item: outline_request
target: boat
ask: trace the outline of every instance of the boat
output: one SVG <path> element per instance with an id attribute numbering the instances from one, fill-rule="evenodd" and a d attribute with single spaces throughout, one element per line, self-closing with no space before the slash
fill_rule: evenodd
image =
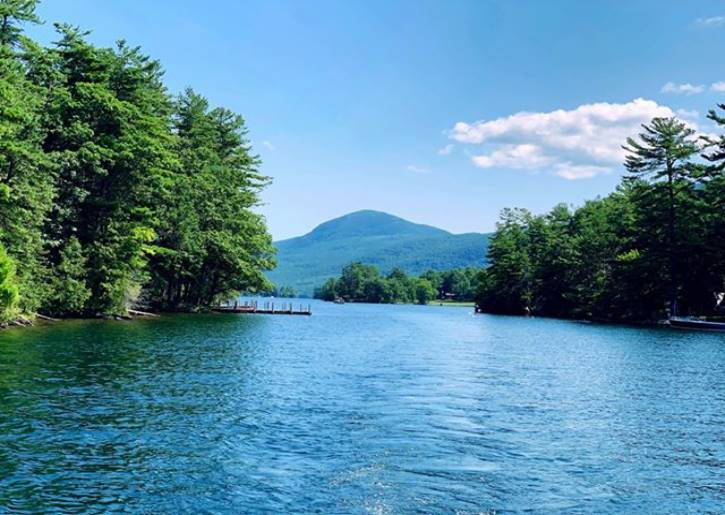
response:
<path id="1" fill-rule="evenodd" d="M 345 304 L 345 300 L 343 298 L 339 297 L 338 297 L 334 299 L 334 303 L 337 304 Z"/>
<path id="2" fill-rule="evenodd" d="M 721 331 L 725 332 L 725 322 L 721 322 L 711 321 L 681 317 L 672 317 L 667 321 L 671 327 L 683 329 L 692 329 L 714 331 Z"/>

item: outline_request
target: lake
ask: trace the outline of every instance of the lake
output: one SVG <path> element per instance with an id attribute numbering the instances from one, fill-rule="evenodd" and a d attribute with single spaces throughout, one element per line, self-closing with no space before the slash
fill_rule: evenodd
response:
<path id="1" fill-rule="evenodd" d="M 51 326 L 0 332 L 0 512 L 63 513 L 93 512 L 188 513 L 312 512 L 329 513 L 514 513 L 522 511 L 560 513 L 717 513 L 725 507 L 725 335 L 587 324 L 555 320 L 475 315 L 467 308 L 314 304 L 312 317 L 245 315 L 184 315 L 132 322 L 71 321 Z"/>

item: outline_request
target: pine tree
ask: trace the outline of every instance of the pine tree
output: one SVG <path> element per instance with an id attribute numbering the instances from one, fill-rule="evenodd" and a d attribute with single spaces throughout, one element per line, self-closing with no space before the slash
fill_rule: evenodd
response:
<path id="1" fill-rule="evenodd" d="M 648 124 L 643 124 L 644 132 L 639 134 L 639 141 L 629 137 L 624 148 L 628 153 L 626 157 L 625 166 L 630 174 L 629 178 L 648 182 L 650 188 L 643 190 L 646 194 L 664 191 L 666 196 L 666 214 L 662 223 L 666 226 L 665 247 L 669 265 L 667 272 L 668 277 L 670 314 L 677 315 L 677 297 L 680 277 L 678 247 L 678 206 L 681 196 L 685 195 L 694 177 L 694 166 L 691 159 L 701 148 L 693 138 L 695 131 L 675 118 L 655 118 Z"/>
<path id="2" fill-rule="evenodd" d="M 12 47 L 20 41 L 22 33 L 21 25 L 25 23 L 39 23 L 40 21 L 35 12 L 39 0 L 0 0 L 0 47 Z"/>
<path id="3" fill-rule="evenodd" d="M 259 201 L 258 193 L 269 181 L 257 171 L 259 159 L 253 156 L 245 138 L 246 130 L 242 118 L 225 109 L 210 109 L 206 99 L 190 90 L 178 99 L 174 124 L 177 138 L 176 149 L 179 165 L 172 179 L 161 223 L 160 235 L 152 265 L 153 279 L 150 290 L 150 302 L 171 309 L 194 308 L 211 304 L 217 299 L 241 291 L 265 291 L 272 288 L 261 271 L 273 267 L 273 248 L 263 218 L 251 210 Z"/>
<path id="4" fill-rule="evenodd" d="M 48 161 L 43 153 L 41 145 L 44 134 L 41 119 L 43 91 L 27 79 L 24 63 L 27 57 L 29 42 L 21 34 L 21 25 L 26 22 L 38 22 L 33 10 L 36 2 L 27 0 L 0 1 L 0 241 L 17 265 L 18 283 L 21 310 L 34 311 L 41 302 L 47 277 L 47 271 L 44 261 L 42 227 L 45 217 L 51 206 L 53 191 L 53 180 Z"/>
<path id="5" fill-rule="evenodd" d="M 70 26 L 62 25 L 57 27 L 63 38 L 51 52 L 52 64 L 58 73 L 51 76 L 55 83 L 45 85 L 52 93 L 47 109 L 47 133 L 43 148 L 57 163 L 57 197 L 47 225 L 47 234 L 52 244 L 51 261 L 55 267 L 60 265 L 65 247 L 75 238 L 80 243 L 86 262 L 86 282 L 92 294 L 80 313 L 122 313 L 134 300 L 147 278 L 146 265 L 149 244 L 155 239 L 155 215 L 158 192 L 170 172 L 172 137 L 169 127 L 170 104 L 161 80 L 162 71 L 158 64 L 122 42 L 114 49 L 99 49 L 86 42 L 86 33 Z"/>

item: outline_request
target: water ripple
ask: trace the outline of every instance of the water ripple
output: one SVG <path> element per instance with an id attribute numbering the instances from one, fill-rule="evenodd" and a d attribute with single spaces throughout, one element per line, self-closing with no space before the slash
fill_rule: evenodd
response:
<path id="1" fill-rule="evenodd" d="M 316 304 L 314 317 L 180 316 L 130 323 L 75 321 L 52 327 L 0 333 L 0 513 L 211 513 L 278 512 L 360 513 L 643 513 L 719 513 L 725 501 L 725 336 L 637 329 L 545 320 L 470 315 L 467 310 L 443 307 L 336 305 Z"/>

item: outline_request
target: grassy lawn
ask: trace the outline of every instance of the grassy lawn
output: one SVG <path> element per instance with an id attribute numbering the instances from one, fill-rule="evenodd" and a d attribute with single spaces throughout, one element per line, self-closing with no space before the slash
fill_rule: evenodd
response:
<path id="1" fill-rule="evenodd" d="M 461 307 L 474 307 L 475 303 L 472 301 L 464 301 L 442 300 L 436 300 L 428 303 L 428 305 L 435 306 L 442 305 L 440 306 Z"/>

